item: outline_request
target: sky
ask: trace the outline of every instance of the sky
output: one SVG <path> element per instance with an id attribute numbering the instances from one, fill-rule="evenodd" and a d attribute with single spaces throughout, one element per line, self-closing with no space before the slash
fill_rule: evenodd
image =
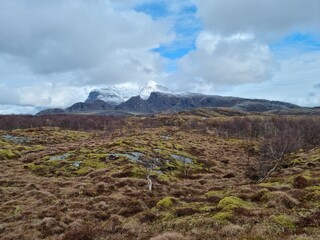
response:
<path id="1" fill-rule="evenodd" d="M 266 1 L 248 0 L 73 0 L 0 0 L 0 114 L 33 114 L 44 108 L 55 107 L 65 108 L 76 102 L 84 101 L 92 89 L 124 84 L 129 85 L 145 84 L 149 81 L 155 81 L 175 91 L 198 92 L 208 94 L 257 98 L 286 101 L 304 106 L 320 106 L 320 0 L 270 0 Z"/>

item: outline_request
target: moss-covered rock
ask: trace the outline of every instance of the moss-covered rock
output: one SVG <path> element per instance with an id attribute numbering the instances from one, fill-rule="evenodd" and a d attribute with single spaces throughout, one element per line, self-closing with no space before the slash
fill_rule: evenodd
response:
<path id="1" fill-rule="evenodd" d="M 0 160 L 3 159 L 12 159 L 16 157 L 16 155 L 11 151 L 13 150 L 7 149 L 1 149 L 0 152 Z"/>
<path id="2" fill-rule="evenodd" d="M 47 161 L 45 162 L 40 162 L 34 163 L 34 162 L 27 165 L 27 168 L 34 173 L 41 176 L 71 176 L 73 175 L 72 168 L 68 162 L 64 161 Z"/>
<path id="3" fill-rule="evenodd" d="M 40 164 L 31 163 L 27 165 L 27 168 L 34 173 L 38 175 L 39 175 L 43 176 L 48 174 L 49 168 L 46 166 L 42 164 Z"/>
<path id="4" fill-rule="evenodd" d="M 145 178 L 147 174 L 146 175 L 146 170 L 139 166 L 133 166 L 131 170 L 131 177 L 138 178 Z"/>
<path id="5" fill-rule="evenodd" d="M 102 162 L 97 159 L 87 159 L 83 161 L 82 162 L 79 169 L 75 172 L 79 175 L 85 175 L 93 170 L 97 169 L 101 169 L 106 167 L 107 165 L 103 162 Z"/>
<path id="6" fill-rule="evenodd" d="M 251 207 L 252 205 L 252 204 L 241 199 L 233 196 L 228 196 L 230 197 L 226 197 L 219 201 L 218 206 L 218 207 L 223 209 L 225 210 L 237 208 L 245 208 L 247 209 Z"/>
<path id="7" fill-rule="evenodd" d="M 172 197 L 166 197 L 164 198 L 159 201 L 158 202 L 156 206 L 157 208 L 162 210 L 171 208 L 175 203 L 177 203 L 178 200 L 176 198 Z"/>
<path id="8" fill-rule="evenodd" d="M 226 222 L 232 219 L 233 215 L 232 211 L 223 211 L 219 212 L 214 215 L 213 216 L 212 218 L 220 222 Z"/>

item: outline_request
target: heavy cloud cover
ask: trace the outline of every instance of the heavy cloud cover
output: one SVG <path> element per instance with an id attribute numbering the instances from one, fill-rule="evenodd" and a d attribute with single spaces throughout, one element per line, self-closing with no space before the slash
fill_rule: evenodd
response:
<path id="1" fill-rule="evenodd" d="M 184 86 L 185 90 L 190 89 L 207 93 L 232 93 L 231 89 L 239 86 L 242 92 L 236 91 L 237 95 L 248 96 L 247 92 L 254 82 L 258 87 L 261 81 L 271 85 L 275 81 L 279 81 L 278 75 L 282 77 L 282 84 L 287 86 L 287 92 L 297 92 L 291 87 L 299 84 L 292 81 L 302 81 L 290 76 L 295 72 L 302 78 L 301 70 L 305 73 L 305 78 L 311 76 L 306 73 L 313 72 L 314 65 L 307 64 L 303 61 L 296 62 L 299 58 L 294 53 L 302 54 L 305 61 L 318 61 L 318 55 L 304 53 L 299 44 L 286 49 L 286 59 L 279 59 L 280 53 L 271 49 L 271 45 L 288 35 L 298 33 L 311 34 L 320 41 L 320 0 L 305 1 L 301 0 L 285 0 L 281 1 L 273 0 L 266 1 L 246 0 L 237 1 L 233 0 L 200 0 L 196 1 L 198 9 L 198 14 L 204 25 L 204 29 L 198 36 L 196 40 L 196 48 L 178 61 L 179 70 L 174 76 L 174 86 Z M 304 103 L 311 105 L 318 103 L 317 101 L 302 100 L 280 94 L 275 97 L 270 89 L 262 96 L 269 98 L 292 101 L 299 104 Z M 312 87 L 308 85 L 304 89 L 305 95 Z M 261 97 L 257 94 L 251 97 Z M 315 51 L 320 51 L 316 46 Z M 290 65 L 295 67 L 286 67 Z"/>
<path id="2" fill-rule="evenodd" d="M 164 60 L 157 54 L 149 50 L 169 41 L 175 36 L 166 20 L 155 21 L 148 15 L 131 10 L 117 10 L 109 1 L 95 0 L 90 1 L 78 0 L 59 0 L 55 1 L 31 0 L 2 0 L 0 4 L 0 62 L 2 66 L 0 74 L 1 78 L 0 84 L 6 86 L 1 88 L 1 92 L 7 92 L 7 96 L 1 95 L 1 103 L 31 104 L 60 106 L 69 104 L 72 99 L 62 89 L 68 89 L 73 90 L 78 87 L 80 91 L 83 86 L 105 84 L 112 84 L 130 81 L 147 81 L 151 79 L 157 80 L 162 73 Z M 28 99 L 19 95 L 31 93 Z M 44 94 L 39 94 L 41 88 Z M 46 94 L 52 90 L 52 94 Z M 52 101 L 47 99 L 51 97 Z"/>
<path id="3" fill-rule="evenodd" d="M 14 111 L 14 105 L 31 106 L 65 107 L 77 101 L 83 101 L 91 88 L 125 83 L 138 84 L 153 80 L 179 91 L 196 91 L 211 94 L 231 94 L 245 96 L 272 98 L 310 105 L 320 104 L 316 99 L 319 93 L 314 86 L 318 84 L 316 63 L 320 61 L 320 56 L 316 53 L 305 53 L 298 51 L 285 59 L 279 59 L 279 54 L 270 46 L 286 36 L 297 32 L 311 34 L 320 40 L 320 0 L 271 0 L 267 1 L 245 0 L 179 0 L 175 1 L 165 0 L 24 0 L 1 0 L 0 5 L 0 105 L 9 104 L 13 112 L 19 112 L 21 107 Z M 151 50 L 163 45 L 169 45 L 184 36 L 175 29 L 177 19 L 181 19 L 178 25 L 193 24 L 178 16 L 187 7 L 195 7 L 197 11 L 193 20 L 203 24 L 202 31 L 194 38 L 194 49 L 176 61 L 176 71 L 173 73 L 166 71 L 166 65 L 172 61 Z M 160 3 L 166 4 L 169 16 L 155 18 L 135 8 L 144 4 Z M 293 78 L 294 74 L 308 82 L 303 92 L 304 95 L 298 94 L 294 97 L 297 90 L 301 91 L 301 79 Z M 271 87 L 287 86 L 287 96 L 282 93 L 277 94 Z M 255 89 L 260 86 L 266 91 L 258 95 L 249 95 Z M 0 112 L 9 112 L 8 107 L 1 107 Z"/>

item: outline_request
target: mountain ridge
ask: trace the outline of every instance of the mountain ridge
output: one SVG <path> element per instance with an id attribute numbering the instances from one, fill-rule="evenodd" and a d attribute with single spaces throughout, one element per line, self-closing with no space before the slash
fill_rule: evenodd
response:
<path id="1" fill-rule="evenodd" d="M 121 87 L 111 86 L 107 88 L 92 90 L 89 94 L 87 99 L 83 102 L 78 102 L 64 109 L 59 108 L 47 109 L 41 111 L 36 115 L 57 114 L 92 114 L 115 115 L 120 115 L 124 116 L 152 114 L 161 112 L 172 111 L 178 112 L 188 110 L 199 108 L 229 108 L 238 111 L 262 113 L 280 114 L 287 115 L 316 114 L 320 114 L 318 107 L 313 108 L 301 107 L 291 103 L 280 101 L 276 101 L 264 99 L 255 99 L 227 96 L 211 95 L 207 95 L 200 93 L 174 92 L 169 89 L 155 82 L 151 81 L 143 86 L 125 86 Z"/>
<path id="2" fill-rule="evenodd" d="M 294 114 L 308 113 L 313 114 L 318 109 L 304 108 L 290 103 L 278 101 L 273 101 L 262 99 L 254 99 L 234 97 L 227 97 L 215 95 L 193 94 L 180 94 L 157 92 L 152 92 L 148 99 L 142 99 L 141 96 L 134 96 L 126 101 L 116 105 L 111 104 L 102 100 L 96 100 L 92 102 L 78 102 L 67 108 L 63 109 L 47 109 L 39 112 L 38 115 L 55 114 L 95 114 L 118 115 L 139 115 L 150 114 L 168 111 L 181 111 L 199 108 L 217 108 L 222 107 L 249 112 L 268 112 Z"/>

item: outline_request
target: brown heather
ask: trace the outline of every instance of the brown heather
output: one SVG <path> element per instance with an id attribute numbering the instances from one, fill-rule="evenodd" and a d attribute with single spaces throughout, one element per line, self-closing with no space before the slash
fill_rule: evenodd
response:
<path id="1" fill-rule="evenodd" d="M 150 116 L 118 117 L 72 115 L 32 116 L 0 116 L 0 239 L 7 240 L 23 239 L 68 240 L 119 240 L 123 239 L 156 240 L 190 240 L 247 239 L 251 240 L 278 239 L 317 239 L 320 234 L 320 116 L 279 116 L 264 114 L 238 116 L 232 109 L 200 109 L 187 112 L 168 114 L 157 114 Z"/>

